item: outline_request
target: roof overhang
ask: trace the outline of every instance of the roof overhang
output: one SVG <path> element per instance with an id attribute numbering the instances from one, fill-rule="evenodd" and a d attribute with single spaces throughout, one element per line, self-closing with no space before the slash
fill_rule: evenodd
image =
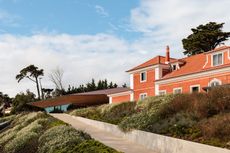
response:
<path id="1" fill-rule="evenodd" d="M 132 92 L 132 89 L 128 88 L 125 88 L 119 87 L 117 88 L 113 88 L 109 89 L 99 90 L 88 92 L 81 93 L 68 95 L 58 97 L 41 101 L 29 103 L 29 105 L 38 106 L 36 107 L 44 108 L 58 106 L 70 104 L 73 104 L 79 106 L 86 106 L 99 105 L 109 103 L 109 99 L 108 95 L 119 94 L 127 93 Z"/>
<path id="2" fill-rule="evenodd" d="M 224 47 L 220 47 L 210 51 L 206 52 L 203 53 L 206 54 L 207 54 L 220 51 L 229 50 L 230 48 L 230 46 L 222 46 Z"/>
<path id="3" fill-rule="evenodd" d="M 73 104 L 79 106 L 88 106 L 104 104 L 109 103 L 109 99 L 107 95 L 102 94 L 100 95 L 70 95 L 62 96 L 55 98 L 45 100 L 36 102 L 29 103 L 29 105 L 35 106 L 37 107 L 44 108 L 58 106 L 70 104 Z"/>
<path id="4" fill-rule="evenodd" d="M 178 76 L 166 78 L 163 78 L 155 81 L 155 83 L 159 85 L 160 84 L 165 84 L 175 82 L 191 79 L 196 78 L 208 76 L 215 74 L 223 73 L 228 72 L 230 72 L 230 67 L 228 64 L 228 66 L 215 69 L 210 69 L 197 72 L 186 74 Z"/>
<path id="5" fill-rule="evenodd" d="M 138 72 L 146 71 L 147 70 L 154 69 L 160 66 L 165 66 L 165 67 L 169 66 L 169 64 L 165 64 L 162 63 L 158 64 L 157 64 L 146 67 L 141 68 L 132 70 L 125 71 L 130 74 L 132 74 Z"/>

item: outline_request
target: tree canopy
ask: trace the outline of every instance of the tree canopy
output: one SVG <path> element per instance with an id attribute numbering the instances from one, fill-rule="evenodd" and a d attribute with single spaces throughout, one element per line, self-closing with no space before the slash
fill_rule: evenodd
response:
<path id="1" fill-rule="evenodd" d="M 16 81 L 17 79 L 19 83 L 22 79 L 27 78 L 35 83 L 36 83 L 37 90 L 38 94 L 38 99 L 40 99 L 41 98 L 40 93 L 40 91 L 38 79 L 39 76 L 43 76 L 44 74 L 43 69 L 37 69 L 39 68 L 33 65 L 30 65 L 22 69 L 18 75 L 16 75 Z"/>
<path id="2" fill-rule="evenodd" d="M 12 104 L 12 100 L 7 94 L 3 94 L 1 91 L 0 93 L 0 118 L 3 114 L 4 116 L 4 108 L 10 107 L 11 102 Z"/>
<path id="3" fill-rule="evenodd" d="M 13 106 L 12 113 L 17 113 L 25 111 L 41 110 L 38 108 L 36 108 L 32 106 L 26 104 L 28 104 L 28 103 L 36 101 L 35 95 L 34 93 L 29 91 L 28 89 L 26 92 L 27 93 L 21 93 L 17 94 L 13 100 L 12 105 Z"/>
<path id="4" fill-rule="evenodd" d="M 89 81 L 87 84 L 78 85 L 80 86 L 78 87 L 70 86 L 69 84 L 69 86 L 66 92 L 65 90 L 63 94 L 65 95 L 68 94 L 79 93 L 92 91 L 99 90 L 114 88 L 117 88 L 118 86 L 117 84 L 112 82 L 108 83 L 107 79 L 101 80 L 99 80 L 96 84 L 94 79 L 93 78 L 90 83 Z"/>
<path id="5" fill-rule="evenodd" d="M 183 39 L 182 41 L 183 45 L 184 50 L 185 48 L 184 54 L 189 56 L 198 54 L 212 50 L 219 45 L 225 41 L 229 39 L 227 38 L 230 37 L 230 32 L 224 32 L 222 31 L 224 23 L 209 22 L 210 23 L 208 23 L 204 25 L 200 25 L 196 28 L 192 28 L 191 30 L 193 32 L 188 37 Z"/>

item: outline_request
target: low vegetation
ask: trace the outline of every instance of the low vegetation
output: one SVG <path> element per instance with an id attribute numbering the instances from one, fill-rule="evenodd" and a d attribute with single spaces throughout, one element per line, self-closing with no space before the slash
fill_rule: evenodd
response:
<path id="1" fill-rule="evenodd" d="M 85 117 L 91 119 L 98 120 L 114 124 L 116 124 L 120 123 L 123 119 L 135 113 L 136 112 L 135 107 L 136 107 L 136 103 L 132 103 L 126 102 L 128 103 L 123 103 L 116 105 L 104 105 L 97 107 L 90 107 L 81 109 L 77 109 L 71 112 L 70 114 L 78 116 Z"/>
<path id="2" fill-rule="evenodd" d="M 217 87 L 206 93 L 182 94 L 161 96 L 155 97 L 150 97 L 136 103 L 131 103 L 133 102 L 111 105 L 106 105 L 95 107 L 75 110 L 71 114 L 88 118 L 107 122 L 117 124 L 123 131 L 127 132 L 134 129 L 137 129 L 169 136 L 193 141 L 212 145 L 230 149 L 230 88 L 224 87 Z"/>
<path id="3" fill-rule="evenodd" d="M 91 153 L 118 153 L 117 151 L 106 146 L 97 141 L 93 140 L 89 135 L 81 131 L 78 131 L 73 128 L 65 123 L 50 116 L 42 112 L 36 112 L 32 113 L 21 113 L 21 114 L 3 118 L 0 119 L 0 121 L 6 121 L 8 120 L 12 122 L 9 128 L 3 131 L 0 131 L 0 153 L 29 153 L 33 152 L 40 153 L 73 153 L 77 152 L 82 153 L 88 153 L 89 149 Z"/>

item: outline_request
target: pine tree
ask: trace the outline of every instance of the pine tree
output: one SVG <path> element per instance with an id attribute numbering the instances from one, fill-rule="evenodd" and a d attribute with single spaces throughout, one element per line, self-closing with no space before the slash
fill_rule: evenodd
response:
<path id="1" fill-rule="evenodd" d="M 198 54 L 212 50 L 219 45 L 225 41 L 230 37 L 230 32 L 223 32 L 222 30 L 224 23 L 221 23 L 219 24 L 215 22 L 210 22 L 205 25 L 200 25 L 196 28 L 190 29 L 192 30 L 192 34 L 191 34 L 186 38 L 182 40 L 183 46 L 184 50 L 185 48 L 184 54 L 189 56 L 193 55 Z"/>

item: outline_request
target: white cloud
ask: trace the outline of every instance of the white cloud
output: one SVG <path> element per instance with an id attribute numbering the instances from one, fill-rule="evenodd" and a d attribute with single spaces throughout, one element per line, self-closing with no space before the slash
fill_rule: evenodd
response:
<path id="1" fill-rule="evenodd" d="M 171 54 L 175 57 L 182 56 L 182 48 L 181 39 L 190 34 L 190 29 L 204 23 L 211 21 L 222 22 L 226 23 L 224 29 L 226 31 L 230 31 L 230 19 L 229 21 L 230 12 L 228 8 L 230 5 L 230 0 L 223 0 L 219 1 L 213 0 L 205 0 L 201 1 L 195 0 L 191 1 L 187 0 L 141 0 L 140 6 L 131 10 L 130 22 L 133 30 L 137 32 L 141 32 L 143 36 L 131 42 L 111 34 L 100 33 L 95 35 L 81 35 L 59 34 L 55 32 L 49 34 L 36 32 L 31 36 L 14 35 L 10 34 L 0 35 L 0 68 L 1 72 L 0 83 L 0 91 L 13 95 L 19 92 L 27 89 L 31 89 L 35 92 L 35 85 L 28 80 L 23 80 L 19 85 L 15 79 L 15 75 L 24 67 L 30 64 L 34 64 L 40 68 L 45 69 L 45 76 L 43 80 L 43 86 L 48 87 L 52 87 L 51 83 L 48 79 L 48 74 L 58 66 L 65 70 L 64 78 L 66 87 L 68 84 L 77 85 L 91 80 L 91 78 L 100 79 L 107 78 L 107 79 L 121 84 L 129 80 L 128 75 L 124 71 L 140 63 L 157 55 L 165 55 L 164 49 L 166 45 L 171 45 Z M 99 6 L 94 7 L 102 16 L 108 16 L 103 7 Z M 112 26 L 113 30 L 117 28 Z"/>
<path id="2" fill-rule="evenodd" d="M 144 34 L 145 40 L 151 40 L 158 43 L 158 45 L 162 44 L 167 45 L 168 43 L 171 47 L 180 51 L 182 50 L 181 40 L 191 33 L 190 29 L 199 25 L 204 24 L 211 21 L 218 22 L 225 22 L 224 30 L 230 31 L 230 22 L 229 18 L 230 14 L 229 8 L 230 4 L 230 0 L 223 0 L 219 1 L 213 0 L 167 0 L 141 0 L 140 6 L 137 7 L 131 10 L 131 15 L 130 19 L 131 25 L 133 30 L 140 32 Z"/>
<path id="3" fill-rule="evenodd" d="M 95 9 L 98 14 L 103 17 L 108 17 L 109 15 L 109 13 L 104 9 L 105 8 L 99 5 L 95 5 Z"/>
<path id="4" fill-rule="evenodd" d="M 59 66 L 65 70 L 64 77 L 66 88 L 68 84 L 77 85 L 91 80 L 91 78 L 100 79 L 108 78 L 106 79 L 119 83 L 120 85 L 129 80 L 128 75 L 124 71 L 134 66 L 138 62 L 143 61 L 143 59 L 146 55 L 142 54 L 140 49 L 134 45 L 128 43 L 124 40 L 115 36 L 106 34 L 88 35 L 79 35 L 57 34 L 53 35 L 37 34 L 30 36 L 18 36 L 7 34 L 9 35 L 0 35 L 0 48 L 1 52 L 0 61 L 0 68 L 1 72 L 0 83 L 0 91 L 8 93 L 12 96 L 21 91 L 25 91 L 26 89 L 30 89 L 35 92 L 36 91 L 35 84 L 27 79 L 23 80 L 19 85 L 15 79 L 16 74 L 23 68 L 31 64 L 33 64 L 45 70 L 45 76 L 43 80 L 43 87 L 53 87 L 52 83 L 48 80 L 48 74 L 58 66 Z"/>

